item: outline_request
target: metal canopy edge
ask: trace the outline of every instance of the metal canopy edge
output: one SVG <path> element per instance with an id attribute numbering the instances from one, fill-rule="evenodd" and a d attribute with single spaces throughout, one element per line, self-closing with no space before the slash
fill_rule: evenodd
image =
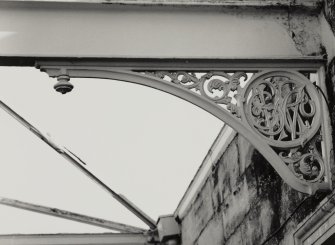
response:
<path id="1" fill-rule="evenodd" d="M 200 58 L 168 58 L 130 57 L 54 57 L 50 56 L 46 57 L 34 56 L 0 56 L 0 66 L 36 67 L 38 68 L 42 65 L 86 66 L 113 67 L 117 68 L 142 69 L 180 69 L 190 68 L 203 69 L 218 69 L 237 68 L 241 69 L 246 68 L 254 68 L 258 67 L 263 68 L 274 68 L 283 67 L 288 68 L 290 67 L 295 68 L 299 67 L 304 68 L 312 68 L 317 69 L 328 61 L 328 60 L 321 56 L 289 57 L 266 57 L 238 59 L 233 57 L 224 59 L 218 58 L 208 58 L 204 57 Z"/>
<path id="2" fill-rule="evenodd" d="M 321 0 L 268 0 L 264 1 L 260 0 L 211 0 L 5 0 L 1 2 L 9 3 L 11 2 L 38 3 L 53 3 L 76 4 L 84 3 L 87 4 L 107 4 L 114 5 L 112 4 L 125 5 L 137 5 L 170 6 L 233 6 L 243 6 L 272 7 L 288 6 L 291 7 L 295 6 L 300 7 L 320 7 Z"/>

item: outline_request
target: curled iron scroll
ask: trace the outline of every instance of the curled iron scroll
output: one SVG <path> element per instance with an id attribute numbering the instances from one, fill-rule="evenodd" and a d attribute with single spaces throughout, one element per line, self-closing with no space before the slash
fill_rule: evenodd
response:
<path id="1" fill-rule="evenodd" d="M 324 163 L 320 154 L 321 149 L 317 146 L 320 142 L 321 104 L 317 90 L 307 78 L 297 73 L 289 72 L 274 71 L 255 75 L 249 82 L 244 89 L 240 98 L 239 105 L 241 108 L 242 120 L 248 123 L 251 129 L 257 133 L 270 145 L 277 150 L 279 155 L 295 175 L 300 179 L 309 182 L 323 181 L 324 171 Z"/>

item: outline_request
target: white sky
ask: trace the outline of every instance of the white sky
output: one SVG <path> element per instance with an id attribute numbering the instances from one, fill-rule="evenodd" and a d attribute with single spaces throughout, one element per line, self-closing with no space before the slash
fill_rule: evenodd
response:
<path id="1" fill-rule="evenodd" d="M 212 143 L 223 125 L 220 121 L 204 111 L 180 99 L 156 90 L 124 82 L 106 80 L 78 79 L 71 80 L 75 87 L 71 93 L 63 95 L 54 91 L 53 86 L 57 81 L 33 68 L 0 67 L 1 76 L 0 83 L 0 99 L 45 133 L 49 133 L 58 144 L 63 145 L 79 156 L 88 164 L 87 168 L 95 174 L 115 191 L 124 195 L 157 221 L 158 216 L 174 212 L 181 198 Z M 0 196 L 58 208 L 146 228 L 145 224 L 120 205 L 109 195 L 78 170 L 2 110 L 0 110 Z M 0 205 L 0 234 L 19 233 L 99 232 L 105 232 L 109 230 Z"/>

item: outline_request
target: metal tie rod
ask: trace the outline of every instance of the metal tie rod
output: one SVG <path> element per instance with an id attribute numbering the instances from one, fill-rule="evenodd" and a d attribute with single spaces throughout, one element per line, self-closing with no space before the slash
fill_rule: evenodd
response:
<path id="1" fill-rule="evenodd" d="M 19 122 L 52 148 L 60 154 L 67 160 L 78 168 L 92 180 L 98 184 L 124 206 L 134 214 L 145 223 L 152 229 L 156 229 L 156 225 L 154 220 L 141 210 L 130 202 L 123 196 L 117 193 L 110 188 L 105 184 L 97 177 L 83 166 L 82 163 L 85 164 L 76 156 L 64 147 L 59 146 L 48 137 L 42 133 L 36 128 L 7 105 L 0 100 L 0 107 Z"/>
<path id="2" fill-rule="evenodd" d="M 76 213 L 65 210 L 44 206 L 16 200 L 8 198 L 0 197 L 0 204 L 20 209 L 22 209 L 34 212 L 66 219 L 91 225 L 97 226 L 109 229 L 116 231 L 124 232 L 137 233 L 144 233 L 145 231 L 144 229 L 128 225 L 107 220 Z"/>

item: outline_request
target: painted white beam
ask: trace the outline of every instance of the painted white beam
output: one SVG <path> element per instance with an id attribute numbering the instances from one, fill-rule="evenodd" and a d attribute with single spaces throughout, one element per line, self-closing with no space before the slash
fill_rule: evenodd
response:
<path id="1" fill-rule="evenodd" d="M 316 7 L 320 6 L 321 0 L 4 0 L 4 2 L 37 2 L 70 3 L 74 3 L 109 4 L 137 5 L 163 5 L 170 6 L 168 5 L 187 6 L 266 6 L 264 7 L 271 6 L 275 7 L 286 6 L 297 6 Z"/>
<path id="2" fill-rule="evenodd" d="M 103 245 L 150 245 L 147 242 L 147 236 L 142 234 L 112 234 L 107 233 L 103 234 L 47 234 L 25 235 L 0 235 L 0 244 L 7 245 L 98 245 L 96 244 Z"/>
<path id="3" fill-rule="evenodd" d="M 268 8 L 263 10 L 258 9 L 219 7 L 212 8 L 162 7 L 153 4 L 145 7 L 139 6 L 134 1 L 130 1 L 126 4 L 97 4 L 56 3 L 23 1 L 9 2 L 0 1 L 0 56 L 59 57 L 68 57 L 127 58 L 214 58 L 221 59 L 266 58 L 299 58 L 311 54 L 317 54 L 320 50 L 320 40 L 315 38 L 308 43 L 310 53 L 304 54 L 295 44 L 288 29 L 286 8 L 272 10 Z M 318 28 L 304 30 L 309 36 L 318 37 Z M 309 16 L 309 23 L 316 27 L 319 23 L 317 16 Z M 303 17 L 292 14 L 290 22 Z"/>
<path id="4" fill-rule="evenodd" d="M 138 233 L 142 233 L 146 231 L 140 228 L 111 221 L 99 218 L 89 216 L 68 211 L 55 208 L 38 205 L 7 198 L 0 198 L 0 204 L 30 211 L 48 215 L 57 217 L 74 221 L 88 224 L 105 228 L 110 229 L 116 231 L 127 232 Z"/>
<path id="5" fill-rule="evenodd" d="M 69 3 L 73 3 L 108 4 L 138 5 L 163 5 L 192 6 L 254 6 L 272 6 L 276 7 L 281 6 L 299 6 L 314 7 L 318 7 L 322 0 L 259 0 L 223 0 L 219 1 L 215 0 L 3 0 L 3 2 L 36 2 Z"/>

